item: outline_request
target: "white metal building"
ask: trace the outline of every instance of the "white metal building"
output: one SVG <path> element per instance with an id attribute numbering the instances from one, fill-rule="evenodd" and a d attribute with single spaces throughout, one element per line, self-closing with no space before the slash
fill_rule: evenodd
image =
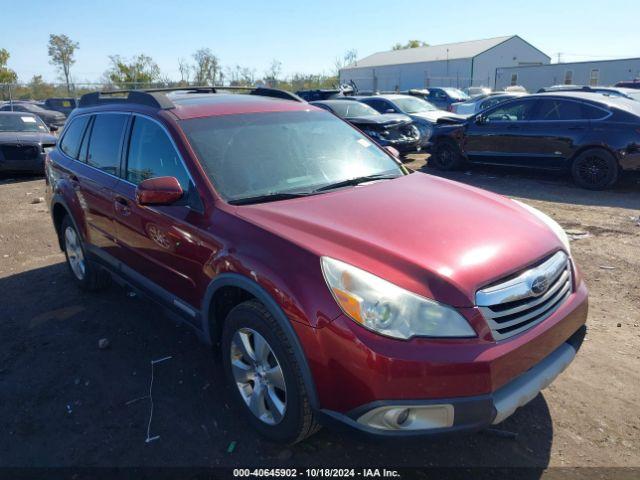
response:
<path id="1" fill-rule="evenodd" d="M 521 66 L 497 68 L 496 75 L 495 89 L 501 90 L 510 85 L 522 85 L 530 92 L 535 92 L 541 88 L 561 84 L 590 85 L 613 85 L 619 81 L 630 80 L 640 77 L 640 58 L 632 58 L 630 59 L 623 59 L 550 64 L 537 66 Z"/>
<path id="2" fill-rule="evenodd" d="M 344 84 L 353 81 L 360 90 L 375 90 L 386 91 L 435 86 L 449 86 L 463 88 L 470 86 L 494 86 L 496 70 L 500 67 L 549 64 L 551 58 L 518 36 L 514 35 L 480 40 L 382 52 L 368 56 L 340 70 L 340 82 Z"/>

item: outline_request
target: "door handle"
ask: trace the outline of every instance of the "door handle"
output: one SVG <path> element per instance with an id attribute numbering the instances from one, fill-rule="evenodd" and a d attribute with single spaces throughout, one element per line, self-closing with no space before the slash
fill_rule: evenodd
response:
<path id="1" fill-rule="evenodd" d="M 114 206 L 116 212 L 124 216 L 130 215 L 131 211 L 130 204 L 129 200 L 118 195 L 115 199 Z"/>

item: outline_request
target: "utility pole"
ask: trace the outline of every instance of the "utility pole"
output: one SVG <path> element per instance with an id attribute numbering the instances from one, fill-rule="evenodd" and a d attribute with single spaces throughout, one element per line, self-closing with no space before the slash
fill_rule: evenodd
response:
<path id="1" fill-rule="evenodd" d="M 562 63 L 562 57 L 563 53 L 562 52 L 558 52 L 557 55 L 557 63 Z"/>

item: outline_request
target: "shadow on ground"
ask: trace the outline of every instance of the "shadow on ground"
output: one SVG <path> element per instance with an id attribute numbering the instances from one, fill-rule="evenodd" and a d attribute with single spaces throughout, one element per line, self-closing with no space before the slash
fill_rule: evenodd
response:
<path id="1" fill-rule="evenodd" d="M 0 466 L 295 466 L 482 466 L 501 467 L 524 466 L 542 468 L 548 466 L 553 435 L 552 422 L 546 402 L 541 395 L 499 427 L 518 435 L 514 439 L 483 433 L 427 439 L 395 441 L 366 440 L 352 434 L 325 429 L 303 443 L 290 447 L 263 442 L 250 430 L 230 401 L 229 393 L 222 380 L 222 372 L 210 350 L 200 343 L 190 328 L 173 323 L 145 298 L 129 297 L 123 289 L 115 286 L 99 294 L 80 293 L 72 284 L 65 265 L 61 263 L 0 279 L 0 390 L 3 396 L 0 405 Z M 153 393 L 155 409 L 149 432 L 160 439 L 146 445 L 150 408 L 148 394 L 152 360 L 167 356 L 173 358 L 156 365 Z M 108 338 L 111 347 L 102 350 L 97 347 L 100 338 Z"/>

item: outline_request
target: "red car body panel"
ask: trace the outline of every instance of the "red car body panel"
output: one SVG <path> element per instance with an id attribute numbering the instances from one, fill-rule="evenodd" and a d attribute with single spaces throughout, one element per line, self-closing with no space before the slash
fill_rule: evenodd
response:
<path id="1" fill-rule="evenodd" d="M 127 105 L 127 111 L 153 117 L 166 127 L 187 167 L 202 201 L 202 212 L 182 206 L 140 206 L 135 201 L 135 186 L 53 151 L 47 160 L 48 197 L 54 211 L 57 204 L 63 205 L 77 225 L 85 243 L 96 246 L 181 301 L 208 322 L 211 313 L 206 294 L 211 283 L 231 272 L 258 285 L 276 302 L 293 327 L 308 362 L 321 408 L 343 413 L 376 400 L 466 397 L 491 393 L 533 366 L 571 336 L 587 319 L 587 290 L 574 266 L 574 293 L 553 315 L 525 332 L 497 343 L 474 301 L 476 290 L 518 272 L 565 247 L 555 234 L 541 221 L 510 199 L 458 183 L 419 173 L 303 198 L 237 207 L 224 202 L 213 187 L 180 127 L 180 121 L 205 116 L 280 111 L 320 110 L 306 104 L 284 101 L 265 102 L 242 95 L 242 101 L 224 97 L 214 102 L 180 105 L 169 111 Z M 477 338 L 396 340 L 373 333 L 345 316 L 329 291 L 320 268 L 320 256 L 328 256 L 357 266 L 419 295 L 456 307 L 477 333 Z M 88 109 L 88 113 L 122 109 L 107 106 Z"/>

